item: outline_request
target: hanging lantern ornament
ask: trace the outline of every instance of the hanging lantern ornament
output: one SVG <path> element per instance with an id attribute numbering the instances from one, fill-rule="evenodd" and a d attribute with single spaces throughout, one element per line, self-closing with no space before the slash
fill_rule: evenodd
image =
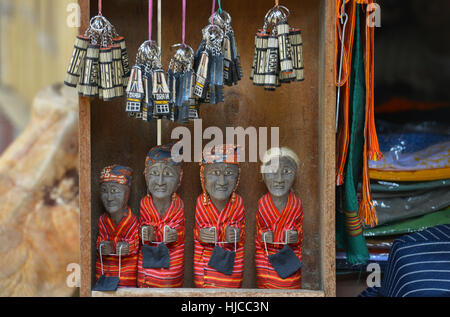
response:
<path id="1" fill-rule="evenodd" d="M 255 36 L 255 48 L 250 79 L 253 80 L 254 85 L 260 86 L 264 86 L 266 90 L 274 90 L 283 83 L 288 83 L 292 81 L 304 81 L 304 76 L 303 55 L 302 50 L 303 46 L 301 32 L 300 28 L 291 28 L 288 23 L 287 19 L 290 13 L 288 9 L 284 6 L 279 5 L 277 0 L 275 6 L 266 13 L 263 28 L 258 30 Z"/>
<path id="2" fill-rule="evenodd" d="M 78 87 L 78 91 L 81 96 L 92 97 L 98 97 L 106 101 L 123 96 L 123 87 L 127 84 L 130 73 L 127 51 L 124 38 L 118 35 L 114 27 L 101 13 L 101 1 L 99 1 L 99 14 L 91 18 L 89 28 L 85 31 L 84 35 L 79 35 L 75 41 L 73 53 L 67 70 L 67 74 L 64 83 L 69 86 L 74 87 Z"/>

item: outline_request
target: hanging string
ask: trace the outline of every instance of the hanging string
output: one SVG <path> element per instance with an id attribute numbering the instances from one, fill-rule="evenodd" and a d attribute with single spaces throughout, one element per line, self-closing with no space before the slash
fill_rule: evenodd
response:
<path id="1" fill-rule="evenodd" d="M 219 9 L 218 10 L 221 15 L 222 13 L 221 0 L 218 0 Z"/>
<path id="2" fill-rule="evenodd" d="M 102 14 L 102 0 L 98 0 L 98 15 L 101 16 Z"/>
<path id="3" fill-rule="evenodd" d="M 153 1 L 151 0 L 149 0 L 148 17 L 148 36 L 150 44 L 151 46 L 152 44 L 152 39 L 151 41 L 152 35 L 152 21 L 153 11 L 152 13 L 153 7 Z"/>
<path id="4" fill-rule="evenodd" d="M 279 0 L 275 0 L 275 6 L 278 7 L 279 5 Z"/>
<path id="5" fill-rule="evenodd" d="M 186 19 L 186 0 L 182 0 L 182 43 L 184 47 L 186 46 L 185 43 L 185 37 Z"/>
<path id="6" fill-rule="evenodd" d="M 212 0 L 212 9 L 211 14 L 212 18 L 211 23 L 214 27 L 214 21 L 215 5 L 215 0 Z"/>

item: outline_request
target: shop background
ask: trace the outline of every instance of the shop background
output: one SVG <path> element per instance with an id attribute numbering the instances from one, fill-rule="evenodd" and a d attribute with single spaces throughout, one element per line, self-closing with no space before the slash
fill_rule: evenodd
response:
<path id="1" fill-rule="evenodd" d="M 72 296 L 78 293 L 77 287 L 67 287 L 75 281 L 69 275 L 77 270 L 75 264 L 79 263 L 78 145 L 78 105 L 75 91 L 62 86 L 68 62 L 72 53 L 74 39 L 79 30 L 67 24 L 69 4 L 77 3 L 73 0 L 0 0 L 0 202 L 0 296 Z"/>

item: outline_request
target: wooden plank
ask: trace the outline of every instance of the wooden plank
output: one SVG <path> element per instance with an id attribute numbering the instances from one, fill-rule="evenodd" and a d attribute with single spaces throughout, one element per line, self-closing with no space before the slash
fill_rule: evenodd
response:
<path id="1" fill-rule="evenodd" d="M 225 289 L 199 289 L 193 288 L 171 289 L 141 288 L 121 288 L 114 292 L 104 292 L 92 291 L 92 297 L 324 297 L 324 291 L 294 290 L 271 290 L 263 289 L 265 290 L 249 289 L 235 289 L 231 290 Z"/>
<path id="2" fill-rule="evenodd" d="M 91 251 L 91 229 L 92 225 L 91 218 L 91 115 L 90 102 L 89 98 L 83 97 L 79 97 L 79 130 L 80 146 L 79 150 L 80 160 L 79 168 L 80 178 L 80 244 L 81 266 L 81 282 L 80 295 L 86 297 L 91 295 L 91 266 L 92 262 Z M 88 28 L 90 16 L 90 0 L 79 0 L 79 4 L 82 12 L 81 19 L 80 33 Z"/>
<path id="3" fill-rule="evenodd" d="M 319 63 L 319 165 L 319 198 L 320 230 L 320 255 L 321 287 L 324 291 L 326 296 L 335 296 L 336 292 L 335 263 L 335 124 L 335 103 L 334 66 L 334 23 L 335 1 L 321 0 L 321 11 Z"/>

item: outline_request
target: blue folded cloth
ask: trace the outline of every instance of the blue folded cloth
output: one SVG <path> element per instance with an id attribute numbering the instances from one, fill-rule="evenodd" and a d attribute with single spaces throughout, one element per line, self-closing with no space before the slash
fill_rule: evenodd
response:
<path id="1" fill-rule="evenodd" d="M 361 297 L 373 297 L 377 296 L 390 297 L 450 297 L 450 225 L 446 224 L 428 228 L 428 229 L 401 237 L 395 240 L 390 251 L 388 261 L 380 288 L 368 288 L 359 295 Z"/>

